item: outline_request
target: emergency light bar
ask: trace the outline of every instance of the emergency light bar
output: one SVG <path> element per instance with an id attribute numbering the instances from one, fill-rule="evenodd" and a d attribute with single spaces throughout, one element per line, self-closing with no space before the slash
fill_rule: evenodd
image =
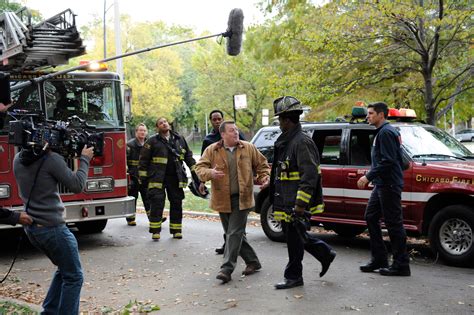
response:
<path id="1" fill-rule="evenodd" d="M 92 72 L 105 71 L 109 70 L 108 69 L 107 63 L 103 62 L 89 61 L 83 60 L 79 62 L 79 65 L 83 66 L 86 65 L 85 71 Z"/>

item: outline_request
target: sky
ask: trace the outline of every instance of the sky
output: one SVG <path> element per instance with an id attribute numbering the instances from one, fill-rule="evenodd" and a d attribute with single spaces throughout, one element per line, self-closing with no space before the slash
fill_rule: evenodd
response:
<path id="1" fill-rule="evenodd" d="M 118 0 L 120 13 L 130 15 L 133 21 L 139 22 L 144 21 L 154 21 L 161 20 L 169 24 L 176 24 L 191 27 L 200 32 L 206 30 L 212 33 L 218 33 L 226 31 L 229 12 L 234 8 L 241 8 L 244 13 L 244 26 L 248 25 L 258 23 L 263 21 L 263 15 L 256 6 L 257 0 Z M 78 27 L 85 25 L 96 17 L 102 18 L 104 9 L 104 0 L 22 0 L 21 2 L 25 4 L 28 8 L 38 10 L 46 19 L 60 12 L 69 8 L 77 15 L 76 20 Z M 113 6 L 114 0 L 105 0 L 107 8 L 107 22 L 113 20 L 114 8 Z"/>

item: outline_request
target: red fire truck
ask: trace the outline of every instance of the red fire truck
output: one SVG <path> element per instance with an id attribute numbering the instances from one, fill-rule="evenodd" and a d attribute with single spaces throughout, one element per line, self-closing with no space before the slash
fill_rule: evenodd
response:
<path id="1" fill-rule="evenodd" d="M 96 127 L 96 131 L 104 133 L 104 142 L 103 155 L 94 157 L 91 161 L 86 188 L 84 192 L 77 194 L 70 193 L 65 187 L 59 187 L 62 199 L 66 207 L 64 214 L 67 224 L 74 224 L 80 231 L 88 233 L 100 232 L 105 228 L 108 219 L 129 216 L 135 212 L 134 198 L 127 196 L 126 139 L 123 98 L 120 78 L 116 73 L 106 72 L 79 71 L 53 76 L 49 79 L 36 81 L 31 84 L 26 84 L 47 74 L 38 70 L 64 63 L 70 58 L 84 54 L 85 50 L 75 26 L 74 16 L 69 9 L 57 15 L 36 25 L 25 23 L 20 19 L 21 14 L 5 13 L 0 16 L 0 25 L 5 46 L 1 47 L 3 65 L 0 66 L 0 71 L 10 73 L 13 105 L 10 110 L 19 109 L 39 113 L 47 120 L 64 121 L 75 115 Z M 22 210 L 23 206 L 14 177 L 12 165 L 17 148 L 8 144 L 9 121 L 15 118 L 4 113 L 0 117 L 0 206 L 16 210 Z M 78 168 L 78 159 L 68 159 L 67 162 L 71 169 Z M 2 229 L 11 227 L 2 224 Z"/>

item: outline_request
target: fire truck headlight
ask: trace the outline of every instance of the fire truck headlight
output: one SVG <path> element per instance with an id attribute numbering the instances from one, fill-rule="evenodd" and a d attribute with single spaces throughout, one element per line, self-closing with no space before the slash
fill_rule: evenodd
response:
<path id="1" fill-rule="evenodd" d="M 10 186 L 8 185 L 0 185 L 0 199 L 9 198 L 10 196 Z"/>
<path id="2" fill-rule="evenodd" d="M 113 188 L 113 179 L 111 178 L 103 178 L 99 179 L 92 179 L 87 181 L 86 191 L 89 192 L 94 192 L 111 191 Z"/>

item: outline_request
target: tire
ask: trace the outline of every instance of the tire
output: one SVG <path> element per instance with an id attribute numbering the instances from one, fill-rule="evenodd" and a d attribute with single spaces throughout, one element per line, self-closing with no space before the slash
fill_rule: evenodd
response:
<path id="1" fill-rule="evenodd" d="M 352 238 L 364 232 L 367 228 L 363 226 L 359 226 L 344 224 L 331 224 L 328 228 L 332 230 L 340 236 L 343 237 L 348 238 Z"/>
<path id="2" fill-rule="evenodd" d="M 263 202 L 260 215 L 260 219 L 263 230 L 266 235 L 270 240 L 280 242 L 285 242 L 285 237 L 282 228 L 281 222 L 275 220 L 273 214 L 273 207 L 270 203 L 268 196 Z"/>
<path id="3" fill-rule="evenodd" d="M 107 224 L 107 219 L 102 219 L 104 220 L 99 220 L 80 222 L 76 223 L 76 226 L 81 234 L 90 234 L 99 233 L 103 231 Z"/>
<path id="4" fill-rule="evenodd" d="M 474 261 L 474 209 L 468 206 L 462 205 L 452 205 L 444 208 L 435 215 L 430 225 L 429 234 L 430 244 L 433 251 L 439 253 L 439 255 L 447 264 L 457 266 L 465 266 L 472 265 Z"/>

